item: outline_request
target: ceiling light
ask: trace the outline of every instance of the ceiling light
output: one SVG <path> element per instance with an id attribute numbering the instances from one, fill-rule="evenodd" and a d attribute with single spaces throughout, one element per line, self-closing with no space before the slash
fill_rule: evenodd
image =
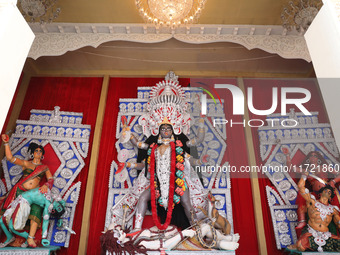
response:
<path id="1" fill-rule="evenodd" d="M 183 24 L 193 23 L 197 20 L 200 15 L 206 1 L 207 0 L 136 0 L 136 5 L 140 13 L 144 20 L 150 23 L 154 23 L 156 25 L 165 25 L 173 27 Z"/>

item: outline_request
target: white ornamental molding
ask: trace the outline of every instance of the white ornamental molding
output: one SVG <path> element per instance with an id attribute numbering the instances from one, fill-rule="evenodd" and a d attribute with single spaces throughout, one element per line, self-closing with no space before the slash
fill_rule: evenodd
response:
<path id="1" fill-rule="evenodd" d="M 200 24 L 177 27 L 173 29 L 166 27 L 158 27 L 148 24 L 101 24 L 97 23 L 93 24 L 73 23 L 56 23 L 46 24 L 30 23 L 30 26 L 36 37 L 29 53 L 29 57 L 36 59 L 42 56 L 58 56 L 70 51 L 76 50 L 80 48 L 88 46 L 97 47 L 103 43 L 111 41 L 125 41 L 147 43 L 154 43 L 166 41 L 173 38 L 183 42 L 195 44 L 219 42 L 230 42 L 242 45 L 248 49 L 258 48 L 267 52 L 277 54 L 284 58 L 291 59 L 303 59 L 310 62 L 311 60 L 304 37 L 295 31 L 289 32 L 281 26 L 262 26 L 240 25 L 214 25 Z"/>
<path id="2" fill-rule="evenodd" d="M 257 35 L 259 34 L 254 35 L 248 34 L 244 35 L 240 34 L 234 34 L 214 35 L 210 34 L 206 35 L 204 34 L 186 35 L 180 34 L 174 37 L 181 41 L 189 43 L 202 43 L 225 42 L 230 42 L 239 44 L 245 47 L 249 50 L 257 48 L 265 51 L 270 53 L 277 54 L 282 57 L 287 59 L 291 59 L 296 58 L 303 59 L 310 62 L 311 60 L 304 37 L 297 35 L 279 35 L 273 34 Z"/>
<path id="3" fill-rule="evenodd" d="M 2 196 L 6 193 L 6 189 L 5 185 L 1 179 L 0 182 L 0 193 L 1 191 L 0 196 Z"/>
<path id="4" fill-rule="evenodd" d="M 297 215 L 296 213 L 297 205 L 286 205 L 282 200 L 279 195 L 274 189 L 269 186 L 266 186 L 266 190 L 269 207 L 270 209 L 276 242 L 277 249 L 282 249 L 294 243 L 296 243 L 297 239 L 295 228 L 297 224 Z"/>

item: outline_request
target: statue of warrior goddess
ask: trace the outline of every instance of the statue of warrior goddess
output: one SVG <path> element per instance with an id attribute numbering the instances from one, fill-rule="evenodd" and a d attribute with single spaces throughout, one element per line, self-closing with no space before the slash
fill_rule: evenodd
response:
<path id="1" fill-rule="evenodd" d="M 199 120 L 198 136 L 190 141 L 186 135 L 189 131 L 190 117 L 187 111 L 187 105 L 182 88 L 176 83 L 172 81 L 164 81 L 157 84 L 152 90 L 150 94 L 150 100 L 147 104 L 147 113 L 141 116 L 139 123 L 143 128 L 143 133 L 148 137 L 145 142 L 138 141 L 125 123 L 120 139 L 124 142 L 130 140 L 132 144 L 139 149 L 137 163 L 124 163 L 119 166 L 118 173 L 125 166 L 130 168 L 134 168 L 140 171 L 143 170 L 145 175 L 150 181 L 149 187 L 142 192 L 135 209 L 136 213 L 134 231 L 141 230 L 144 217 L 147 210 L 147 203 L 151 201 L 152 214 L 154 222 L 158 229 L 165 230 L 171 222 L 172 216 L 174 215 L 173 210 L 176 204 L 181 204 L 185 214 L 191 225 L 196 219 L 196 214 L 193 208 L 190 198 L 190 177 L 186 178 L 190 173 L 190 165 L 198 165 L 207 162 L 208 156 L 206 155 L 200 159 L 195 158 L 191 155 L 194 150 L 197 154 L 195 146 L 203 141 L 205 134 L 204 123 L 203 118 Z M 159 207 L 162 207 L 164 216 L 163 225 L 159 220 L 158 215 Z"/>

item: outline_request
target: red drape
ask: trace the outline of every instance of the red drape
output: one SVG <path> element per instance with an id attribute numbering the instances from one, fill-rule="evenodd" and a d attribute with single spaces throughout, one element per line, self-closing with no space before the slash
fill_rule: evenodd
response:
<path id="1" fill-rule="evenodd" d="M 19 119 L 25 120 L 29 119 L 31 109 L 53 110 L 55 106 L 61 106 L 61 111 L 82 112 L 83 114 L 83 124 L 87 124 L 91 125 L 91 131 L 89 151 L 88 156 L 85 160 L 85 166 L 82 171 L 74 181 L 74 183 L 81 181 L 81 190 L 77 208 L 76 209 L 73 228 L 77 234 L 71 236 L 69 249 L 62 249 L 61 254 L 77 254 L 78 250 L 80 235 L 85 194 L 85 189 L 87 180 L 89 161 L 91 156 L 91 152 L 94 129 L 96 121 L 97 113 L 101 90 L 103 78 L 74 78 L 36 77 L 31 79 L 20 114 Z"/>
<path id="2" fill-rule="evenodd" d="M 272 88 L 277 86 L 279 95 L 278 106 L 275 113 L 281 113 L 281 101 L 280 92 L 282 87 L 299 87 L 308 89 L 311 93 L 311 98 L 309 102 L 303 104 L 309 112 L 315 111 L 319 112 L 319 123 L 328 123 L 327 118 L 318 87 L 313 79 L 285 80 L 259 79 L 244 79 L 245 88 L 253 87 L 253 100 L 255 109 L 261 110 L 265 110 L 270 108 L 272 104 Z M 266 241 L 268 254 L 284 254 L 284 252 L 276 248 L 276 244 L 270 211 L 267 200 L 266 191 L 265 187 L 268 185 L 273 186 L 268 178 L 261 174 L 259 180 L 261 198 L 260 202 L 262 206 L 263 217 Z M 254 148 L 258 165 L 265 163 L 260 159 L 259 142 L 257 128 L 252 128 Z M 266 116 L 259 116 L 249 112 L 250 119 L 260 119 L 265 120 Z M 301 98 L 305 96 L 301 94 L 293 94 L 289 93 L 289 98 Z M 297 113 L 301 111 L 292 105 L 287 105 L 287 111 L 288 113 L 290 108 L 294 108 Z"/>

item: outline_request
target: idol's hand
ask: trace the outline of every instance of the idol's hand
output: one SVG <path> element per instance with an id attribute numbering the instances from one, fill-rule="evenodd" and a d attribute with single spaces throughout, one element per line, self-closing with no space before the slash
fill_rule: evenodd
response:
<path id="1" fill-rule="evenodd" d="M 115 173 L 116 174 L 120 173 L 124 168 L 125 167 L 125 163 L 121 162 L 118 163 L 118 168 Z"/>
<path id="2" fill-rule="evenodd" d="M 286 155 L 290 154 L 289 153 L 289 149 L 285 147 L 283 149 L 282 147 L 282 152 Z"/>
<path id="3" fill-rule="evenodd" d="M 39 189 L 40 193 L 44 194 L 47 193 L 48 189 L 49 188 L 45 185 L 41 186 Z"/>
<path id="4" fill-rule="evenodd" d="M 210 158 L 211 157 L 207 154 L 206 154 L 202 156 L 201 161 L 202 163 L 206 163 L 209 162 Z"/>
<path id="5" fill-rule="evenodd" d="M 123 126 L 122 133 L 122 135 L 126 135 L 127 132 L 130 131 L 130 130 L 129 126 Z"/>
<path id="6" fill-rule="evenodd" d="M 333 179 L 328 183 L 331 187 L 335 188 L 335 185 L 336 183 L 334 179 Z"/>
<path id="7" fill-rule="evenodd" d="M 1 137 L 2 137 L 2 141 L 6 143 L 10 142 L 9 141 L 9 136 L 6 134 L 2 134 Z"/>

